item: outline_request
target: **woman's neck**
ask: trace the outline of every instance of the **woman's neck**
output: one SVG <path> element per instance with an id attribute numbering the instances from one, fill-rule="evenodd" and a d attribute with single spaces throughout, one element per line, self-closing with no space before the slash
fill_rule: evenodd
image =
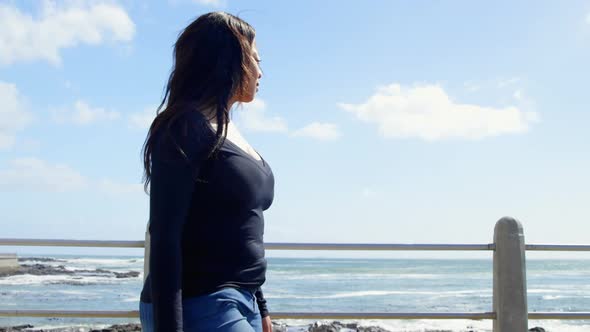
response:
<path id="1" fill-rule="evenodd" d="M 217 110 L 216 106 L 212 106 L 214 107 L 209 107 L 199 110 L 209 121 L 212 124 L 217 124 L 217 118 L 216 113 L 217 115 Z M 227 120 L 228 124 L 232 122 L 231 121 L 229 117 L 228 118 Z"/>

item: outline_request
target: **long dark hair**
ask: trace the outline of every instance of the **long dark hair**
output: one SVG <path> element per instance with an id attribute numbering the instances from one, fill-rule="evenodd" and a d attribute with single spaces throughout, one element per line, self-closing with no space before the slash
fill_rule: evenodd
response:
<path id="1" fill-rule="evenodd" d="M 151 160 L 155 133 L 162 128 L 169 130 L 176 118 L 186 112 L 203 112 L 207 110 L 215 110 L 209 114 L 203 114 L 211 120 L 214 116 L 218 125 L 216 131 L 216 141 L 210 152 L 209 157 L 216 154 L 226 137 L 230 113 L 230 99 L 245 92 L 246 78 L 253 74 L 248 66 L 255 34 L 253 27 L 238 17 L 224 12 L 212 12 L 200 16 L 187 26 L 180 34 L 174 46 L 174 64 L 169 77 L 163 99 L 157 110 L 157 114 L 150 127 L 142 150 L 144 169 L 144 191 L 149 195 L 148 188 L 151 178 Z M 184 156 L 183 150 L 178 148 Z"/>

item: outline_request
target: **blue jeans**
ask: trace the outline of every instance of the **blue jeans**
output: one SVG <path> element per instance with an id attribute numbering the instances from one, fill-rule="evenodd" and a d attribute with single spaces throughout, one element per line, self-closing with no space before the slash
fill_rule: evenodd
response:
<path id="1" fill-rule="evenodd" d="M 183 327 L 185 332 L 204 331 L 247 332 L 262 332 L 262 322 L 255 296 L 250 290 L 227 287 L 209 294 L 183 299 Z M 151 303 L 140 302 L 140 320 L 143 332 L 154 332 L 153 308 Z"/>

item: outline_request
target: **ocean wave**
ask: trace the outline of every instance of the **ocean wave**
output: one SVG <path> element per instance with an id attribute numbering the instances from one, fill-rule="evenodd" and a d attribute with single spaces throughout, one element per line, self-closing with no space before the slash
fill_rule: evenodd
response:
<path id="1" fill-rule="evenodd" d="M 116 266 L 127 266 L 131 264 L 143 264 L 143 259 L 137 258 L 131 258 L 133 259 L 127 258 L 115 259 L 111 258 L 107 259 L 108 258 L 69 258 L 64 260 L 68 263 L 83 265 L 88 265 L 95 266 L 93 265 Z"/>
<path id="2" fill-rule="evenodd" d="M 144 265 L 143 262 L 143 258 L 133 259 L 126 258 L 122 259 L 94 258 L 71 258 L 65 259 L 61 258 L 43 257 L 38 260 L 28 258 L 24 256 L 25 260 L 20 263 L 21 266 L 27 266 L 42 265 L 57 268 L 62 268 L 65 270 L 75 272 L 82 270 L 107 269 L 114 272 L 123 272 L 131 270 L 143 270 Z M 56 259 L 53 261 L 47 261 L 47 259 Z"/>
<path id="3" fill-rule="evenodd" d="M 396 274 L 356 273 L 347 273 L 343 272 L 339 273 L 303 274 L 297 274 L 297 272 L 291 271 L 274 271 L 270 268 L 267 275 L 273 276 L 282 280 L 342 280 L 340 279 L 349 280 L 356 280 L 377 279 L 384 280 L 382 279 L 392 280 L 415 279 L 449 279 L 449 276 L 437 274 Z"/>
<path id="4" fill-rule="evenodd" d="M 72 331 L 86 331 L 97 330 L 101 331 L 111 326 L 113 324 L 91 324 L 93 323 L 83 324 L 76 323 L 70 324 L 66 324 L 62 323 L 60 324 L 51 324 L 35 325 L 34 328 L 35 331 L 45 331 L 43 330 L 51 331 L 55 330 Z M 25 329 L 22 331 L 27 331 L 30 329 Z"/>
<path id="5" fill-rule="evenodd" d="M 572 298 L 572 296 L 554 295 L 546 295 L 541 297 L 543 298 L 541 299 L 546 300 L 555 300 L 565 298 Z"/>
<path id="6" fill-rule="evenodd" d="M 123 282 L 123 279 L 118 279 L 111 277 L 85 276 L 55 275 L 36 275 L 24 274 L 22 275 L 18 275 L 2 278 L 0 280 L 0 285 L 33 285 L 37 284 L 48 285 L 60 284 L 77 285 L 111 284 L 119 284 Z"/>
<path id="7" fill-rule="evenodd" d="M 264 298 L 297 299 L 331 299 L 340 298 L 363 297 L 378 296 L 401 295 L 426 295 L 442 297 L 448 296 L 453 297 L 466 297 L 463 295 L 480 295 L 486 297 L 491 297 L 492 289 L 481 289 L 479 290 L 469 290 L 447 291 L 402 291 L 394 290 L 390 291 L 380 290 L 369 290 L 350 292 L 342 292 L 324 295 L 302 295 L 279 293 L 274 294 L 271 292 L 266 293 Z"/>
<path id="8" fill-rule="evenodd" d="M 553 289 L 528 289 L 527 292 L 529 294 L 534 294 L 551 293 L 559 293 L 563 292 L 563 290 Z"/>
<path id="9" fill-rule="evenodd" d="M 140 300 L 140 296 L 133 296 L 122 300 L 122 302 L 139 302 Z"/>

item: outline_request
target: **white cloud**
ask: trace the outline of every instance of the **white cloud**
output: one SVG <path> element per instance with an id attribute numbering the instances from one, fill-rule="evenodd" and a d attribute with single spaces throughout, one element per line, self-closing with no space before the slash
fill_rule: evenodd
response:
<path id="1" fill-rule="evenodd" d="M 586 23 L 590 24 L 590 14 L 589 12 L 586 18 Z"/>
<path id="2" fill-rule="evenodd" d="M 0 65 L 7 65 L 19 61 L 45 60 L 55 65 L 61 64 L 60 50 L 64 48 L 75 46 L 79 44 L 98 45 L 108 40 L 127 42 L 133 39 L 135 32 L 135 25 L 124 9 L 115 4 L 105 3 L 66 2 L 62 5 L 58 5 L 54 2 L 45 0 L 42 5 L 39 17 L 34 17 L 9 4 L 0 4 Z"/>
<path id="3" fill-rule="evenodd" d="M 244 110 L 236 110 L 238 125 L 249 131 L 268 132 L 289 133 L 288 127 L 285 120 L 278 116 L 266 116 L 266 103 L 260 99 L 256 99 L 251 102 L 244 105 Z M 291 136 L 300 137 L 310 137 L 319 140 L 325 141 L 338 139 L 341 135 L 336 124 L 313 122 L 303 127 L 290 133 Z"/>
<path id="4" fill-rule="evenodd" d="M 8 161 L 8 168 L 4 169 L 0 169 L 0 190 L 4 191 L 27 190 L 31 191 L 60 193 L 78 191 L 88 189 L 96 190 L 105 194 L 110 195 L 138 194 L 143 192 L 143 184 L 124 184 L 115 182 L 105 178 L 97 181 L 89 179 L 70 167 L 64 164 L 53 164 L 43 160 L 35 158 L 18 158 Z"/>
<path id="5" fill-rule="evenodd" d="M 363 104 L 351 104 L 343 103 L 337 104 L 343 109 L 354 114 L 362 121 L 376 124 L 379 132 L 383 137 L 416 137 L 429 141 L 450 138 L 479 139 L 484 137 L 512 133 L 522 133 L 528 131 L 530 124 L 538 119 L 535 112 L 525 112 L 514 106 L 496 108 L 467 104 L 462 104 L 454 102 L 439 85 L 418 85 L 411 87 L 403 87 L 397 83 L 391 85 L 379 87 L 376 93 Z"/>
<path id="6" fill-rule="evenodd" d="M 0 103 L 3 107 L 0 107 L 0 150 L 11 148 L 15 142 L 15 134 L 26 127 L 33 119 L 32 113 L 28 113 L 25 99 L 19 92 L 16 85 L 0 81 Z"/>
<path id="7" fill-rule="evenodd" d="M 116 120 L 120 118 L 120 114 L 115 111 L 108 111 L 102 108 L 95 108 L 91 107 L 85 102 L 81 100 L 76 101 L 71 109 L 55 109 L 51 110 L 52 117 L 55 122 L 63 124 L 64 123 L 72 123 L 78 125 L 86 125 L 98 122 Z"/>
<path id="8" fill-rule="evenodd" d="M 341 135 L 336 124 L 325 123 L 314 122 L 292 133 L 293 136 L 303 136 L 325 141 L 336 140 L 341 137 Z"/>
<path id="9" fill-rule="evenodd" d="M 62 192 L 82 189 L 88 186 L 88 180 L 71 168 L 62 164 L 56 164 L 52 165 L 42 160 L 34 158 L 19 158 L 7 162 L 11 168 L 0 170 L 0 189 L 9 191 L 16 190 L 29 190 L 51 192 Z"/>
<path id="10" fill-rule="evenodd" d="M 521 78 L 517 77 L 510 77 L 512 78 L 504 79 L 498 79 L 497 82 L 497 87 L 499 88 L 503 88 L 517 83 L 521 81 Z"/>
<path id="11" fill-rule="evenodd" d="M 236 110 L 239 124 L 248 130 L 262 132 L 287 132 L 288 130 L 286 122 L 281 117 L 275 116 L 270 117 L 265 114 L 266 110 L 266 105 L 264 101 L 260 99 L 256 99 L 251 102 L 244 105 L 244 109 Z"/>
<path id="12" fill-rule="evenodd" d="M 151 106 L 145 108 L 142 112 L 138 112 L 134 113 L 129 116 L 129 123 L 131 127 L 141 129 L 148 129 L 152 123 L 156 115 L 157 106 Z"/>

